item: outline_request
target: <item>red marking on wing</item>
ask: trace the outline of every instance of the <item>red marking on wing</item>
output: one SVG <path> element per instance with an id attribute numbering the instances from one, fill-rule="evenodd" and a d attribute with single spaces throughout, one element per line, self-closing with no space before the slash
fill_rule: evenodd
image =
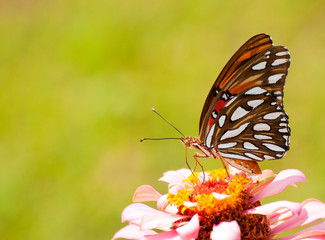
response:
<path id="1" fill-rule="evenodd" d="M 227 101 L 219 100 L 216 104 L 214 109 L 219 115 L 220 110 L 226 105 L 229 100 Z M 212 124 L 213 124 L 215 119 L 210 116 L 209 124 L 209 128 L 211 128 Z"/>

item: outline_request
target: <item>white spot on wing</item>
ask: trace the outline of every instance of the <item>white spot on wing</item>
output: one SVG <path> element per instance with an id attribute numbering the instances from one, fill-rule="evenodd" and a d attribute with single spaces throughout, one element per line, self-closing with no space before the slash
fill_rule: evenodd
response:
<path id="1" fill-rule="evenodd" d="M 245 92 L 245 95 L 257 95 L 267 92 L 266 90 L 260 87 L 254 87 Z"/>
<path id="2" fill-rule="evenodd" d="M 265 135 L 261 134 L 255 134 L 254 137 L 255 139 L 262 140 L 268 140 L 273 138 L 270 136 Z"/>
<path id="3" fill-rule="evenodd" d="M 265 123 L 258 123 L 253 126 L 253 130 L 258 131 L 268 131 L 272 128 L 267 124 Z"/>
<path id="4" fill-rule="evenodd" d="M 227 95 L 228 94 L 224 93 L 221 98 L 222 100 L 227 101 L 228 99 Z"/>
<path id="5" fill-rule="evenodd" d="M 206 146 L 209 148 L 211 148 L 211 144 L 214 131 L 215 127 L 215 125 L 214 123 L 211 127 L 209 132 L 206 138 Z"/>
<path id="6" fill-rule="evenodd" d="M 266 65 L 266 63 L 268 62 L 265 61 L 261 62 L 257 64 L 252 67 L 252 70 L 261 70 L 265 69 Z"/>
<path id="7" fill-rule="evenodd" d="M 273 66 L 277 66 L 285 63 L 289 61 L 289 59 L 284 58 L 282 59 L 277 59 L 270 65 Z"/>
<path id="8" fill-rule="evenodd" d="M 244 154 L 248 157 L 250 157 L 252 159 L 262 161 L 263 159 L 251 153 L 245 152 Z"/>
<path id="9" fill-rule="evenodd" d="M 226 131 L 221 137 L 220 140 L 221 141 L 225 139 L 235 137 L 242 133 L 247 127 L 249 125 L 249 121 L 248 123 L 243 124 L 236 129 Z"/>
<path id="10" fill-rule="evenodd" d="M 264 158 L 268 160 L 274 160 L 275 158 L 275 157 L 268 155 L 264 155 Z"/>
<path id="11" fill-rule="evenodd" d="M 224 113 L 223 115 L 221 115 L 218 121 L 220 129 L 221 128 L 222 128 L 225 122 L 226 116 Z"/>
<path id="12" fill-rule="evenodd" d="M 288 124 L 283 122 L 282 122 L 278 124 L 280 125 L 278 126 L 283 127 L 288 127 Z"/>
<path id="13" fill-rule="evenodd" d="M 288 119 L 284 117 L 279 120 L 285 122 L 288 121 L 286 120 Z"/>
<path id="14" fill-rule="evenodd" d="M 290 55 L 288 51 L 284 51 L 282 52 L 278 52 L 274 55 L 278 56 L 281 56 Z"/>
<path id="15" fill-rule="evenodd" d="M 282 115 L 282 112 L 271 112 L 273 113 L 269 113 L 263 116 L 263 119 L 268 120 L 274 120 L 278 118 L 278 117 Z"/>
<path id="16" fill-rule="evenodd" d="M 238 96 L 237 96 L 233 98 L 228 102 L 227 103 L 224 107 L 227 107 L 231 104 L 236 100 Z"/>
<path id="17" fill-rule="evenodd" d="M 277 131 L 283 133 L 288 133 L 288 128 L 282 128 Z"/>
<path id="18" fill-rule="evenodd" d="M 265 100 L 258 99 L 256 100 L 251 100 L 247 102 L 247 105 L 253 108 L 253 109 L 257 107 L 263 103 L 264 101 Z"/>
<path id="19" fill-rule="evenodd" d="M 277 145 L 269 143 L 262 143 L 262 145 L 263 145 L 269 149 L 273 151 L 282 152 L 286 152 L 284 151 L 286 150 L 281 147 Z"/>
<path id="20" fill-rule="evenodd" d="M 272 52 L 268 51 L 263 55 L 268 55 Z"/>
<path id="21" fill-rule="evenodd" d="M 243 117 L 250 112 L 248 111 L 243 108 L 239 106 L 233 113 L 230 119 L 232 120 L 230 121 L 234 121 L 239 119 Z"/>
<path id="22" fill-rule="evenodd" d="M 214 120 L 217 116 L 217 114 L 215 110 L 213 111 L 212 112 L 212 117 Z"/>
<path id="23" fill-rule="evenodd" d="M 289 140 L 289 136 L 287 135 L 283 135 L 283 137 L 285 141 L 285 145 L 288 146 L 289 146 L 290 142 Z"/>
<path id="24" fill-rule="evenodd" d="M 251 159 L 241 155 L 235 154 L 228 154 L 220 152 L 219 152 L 221 156 L 225 158 L 236 159 L 247 160 L 251 160 Z"/>
<path id="25" fill-rule="evenodd" d="M 273 84 L 277 83 L 277 81 L 281 79 L 284 74 L 275 74 L 268 77 L 269 84 Z"/>
<path id="26" fill-rule="evenodd" d="M 219 144 L 218 147 L 217 145 L 218 149 L 225 149 L 233 147 L 237 145 L 237 142 L 230 142 L 229 143 Z"/>
<path id="27" fill-rule="evenodd" d="M 258 150 L 259 148 L 253 144 L 249 142 L 244 142 L 243 145 L 244 148 L 250 150 Z"/>

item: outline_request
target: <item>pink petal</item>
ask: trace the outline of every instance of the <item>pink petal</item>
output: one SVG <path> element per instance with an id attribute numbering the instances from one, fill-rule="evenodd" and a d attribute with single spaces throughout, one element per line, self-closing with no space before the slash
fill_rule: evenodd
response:
<path id="1" fill-rule="evenodd" d="M 158 199 L 157 204 L 157 208 L 162 211 L 169 213 L 176 214 L 178 211 L 178 209 L 176 205 L 169 205 L 169 200 L 168 202 L 167 197 L 168 195 L 166 194 L 164 195 L 163 195 Z"/>
<path id="2" fill-rule="evenodd" d="M 163 177 L 160 178 L 159 181 L 163 181 L 169 183 L 182 183 L 182 181 L 188 177 L 191 173 L 192 172 L 188 169 L 179 169 L 181 170 L 173 171 L 168 171 L 164 173 Z"/>
<path id="3" fill-rule="evenodd" d="M 153 215 L 157 214 L 158 215 L 163 212 L 156 210 L 144 204 L 140 203 L 135 203 L 128 206 L 123 210 L 122 215 L 122 222 L 127 222 L 125 221 L 136 223 L 139 225 L 141 221 L 141 217 L 142 218 L 146 215 L 150 214 Z"/>
<path id="4" fill-rule="evenodd" d="M 287 209 L 281 209 L 283 210 L 278 210 L 276 215 L 274 215 L 270 217 L 269 218 L 270 225 L 271 229 L 275 229 L 276 228 L 280 225 L 282 224 L 289 219 L 294 215 L 294 213 Z"/>
<path id="5" fill-rule="evenodd" d="M 121 229 L 113 236 L 112 240 L 120 238 L 129 239 L 139 239 L 143 238 L 144 235 L 149 234 L 155 234 L 156 232 L 152 230 L 150 230 L 140 231 L 140 227 L 134 224 L 130 224 Z"/>
<path id="6" fill-rule="evenodd" d="M 169 186 L 169 190 L 168 192 L 172 194 L 177 194 L 179 190 L 182 190 L 186 188 L 185 184 L 183 183 L 170 183 Z"/>
<path id="7" fill-rule="evenodd" d="M 155 190 L 152 186 L 148 185 L 143 185 L 138 188 L 137 188 L 133 197 L 133 202 L 138 202 L 153 201 L 157 201 L 161 196 L 161 194 Z"/>
<path id="8" fill-rule="evenodd" d="M 298 170 L 294 169 L 288 169 L 280 172 L 269 185 L 266 186 L 249 201 L 254 202 L 263 198 L 275 195 L 280 193 L 285 190 L 286 187 L 294 183 L 298 182 L 307 181 L 303 173 Z"/>
<path id="9" fill-rule="evenodd" d="M 170 214 L 162 212 L 158 213 L 160 214 L 153 213 L 155 214 L 148 214 L 143 217 L 141 223 L 140 222 L 141 230 L 152 229 L 158 229 L 166 231 L 170 230 L 171 227 L 174 222 L 181 219 L 187 218 L 186 216 Z"/>
<path id="10" fill-rule="evenodd" d="M 188 240 L 195 239 L 199 236 L 198 235 L 200 229 L 199 216 L 196 214 L 195 214 L 188 223 L 176 229 L 182 240 Z"/>
<path id="11" fill-rule="evenodd" d="M 210 236 L 212 240 L 226 239 L 227 240 L 240 240 L 241 238 L 241 234 L 239 226 L 237 222 L 236 221 L 233 221 L 229 222 L 222 222 L 217 225 L 214 225 Z"/>
<path id="12" fill-rule="evenodd" d="M 164 232 L 157 234 L 151 235 L 147 235 L 142 239 L 149 240 L 160 240 L 164 239 L 169 240 L 181 240 L 181 239 L 176 231 L 177 230 L 171 230 L 173 231 Z"/>
<path id="13" fill-rule="evenodd" d="M 310 227 L 304 229 L 296 233 L 285 237 L 279 238 L 277 239 L 280 240 L 291 240 L 312 239 L 325 239 L 325 222 L 321 222 Z"/>
<path id="14" fill-rule="evenodd" d="M 299 215 L 295 215 L 272 230 L 272 234 L 275 234 L 286 231 L 296 228 L 308 225 L 318 221 L 321 220 L 325 219 L 325 204 L 315 199 L 308 199 L 301 204 L 302 208 L 301 212 Z"/>
<path id="15" fill-rule="evenodd" d="M 252 188 L 254 188 L 256 186 L 257 186 L 256 188 L 252 190 L 250 194 L 253 195 L 257 195 L 255 194 L 262 190 L 270 184 L 271 184 L 274 179 L 275 178 L 271 178 L 271 179 L 266 180 L 268 181 L 262 182 L 262 183 L 258 185 L 256 181 L 255 185 L 254 183 L 250 185 L 253 186 Z"/>
<path id="16" fill-rule="evenodd" d="M 251 176 L 251 179 L 254 181 L 252 182 L 263 181 L 268 178 L 272 177 L 276 176 L 275 175 L 272 170 L 264 170 L 263 169 L 262 174 L 255 175 Z"/>
<path id="17" fill-rule="evenodd" d="M 269 219 L 275 215 L 278 215 L 280 210 L 284 209 L 288 209 L 290 211 L 294 214 L 296 214 L 300 213 L 301 209 L 301 204 L 293 202 L 287 201 L 276 201 L 278 202 L 274 202 L 256 207 L 252 209 L 245 210 L 244 213 L 247 214 L 258 214 L 267 215 Z"/>
<path id="18" fill-rule="evenodd" d="M 165 194 L 161 196 L 157 201 L 157 209 L 162 210 L 160 211 L 164 211 L 169 204 L 169 200 L 168 202 L 167 197 L 169 195 Z"/>

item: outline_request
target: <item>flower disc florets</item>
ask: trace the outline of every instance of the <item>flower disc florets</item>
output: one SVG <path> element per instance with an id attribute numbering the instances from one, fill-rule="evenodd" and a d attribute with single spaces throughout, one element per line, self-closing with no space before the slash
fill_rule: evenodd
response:
<path id="1" fill-rule="evenodd" d="M 229 179 L 224 168 L 212 171 L 207 171 L 204 176 L 194 173 L 182 181 L 186 187 L 175 194 L 168 193 L 167 199 L 170 205 L 177 205 L 178 214 L 182 215 L 191 216 L 198 214 L 201 218 L 200 224 L 202 227 L 199 235 L 199 239 L 209 239 L 213 226 L 222 222 L 228 222 L 236 220 L 240 227 L 242 235 L 242 239 L 266 239 L 269 232 L 269 225 L 266 217 L 258 214 L 244 214 L 245 210 L 256 207 L 261 205 L 259 201 L 253 203 L 249 203 L 250 195 L 247 190 L 253 181 L 244 174 L 236 174 Z M 177 228 L 179 223 L 175 222 L 174 228 Z"/>

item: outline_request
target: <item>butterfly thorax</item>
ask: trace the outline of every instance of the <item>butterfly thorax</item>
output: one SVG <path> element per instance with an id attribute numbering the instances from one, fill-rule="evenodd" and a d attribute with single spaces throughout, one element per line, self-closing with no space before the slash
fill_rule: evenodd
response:
<path id="1" fill-rule="evenodd" d="M 188 136 L 180 139 L 182 143 L 183 143 L 186 148 L 192 148 L 196 149 L 200 151 L 205 155 L 208 157 L 218 158 L 218 154 L 214 148 L 210 148 L 204 145 L 205 144 L 201 142 L 198 137 L 192 137 Z"/>

